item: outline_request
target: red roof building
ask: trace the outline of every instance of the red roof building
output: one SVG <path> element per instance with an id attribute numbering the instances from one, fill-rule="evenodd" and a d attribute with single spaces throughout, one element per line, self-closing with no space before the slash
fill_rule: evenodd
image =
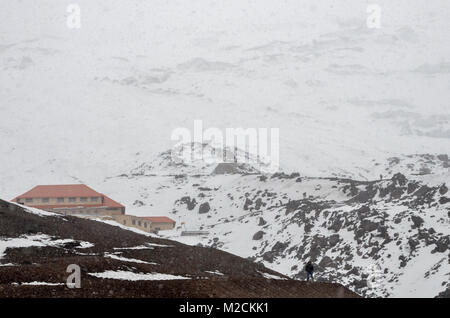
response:
<path id="1" fill-rule="evenodd" d="M 125 214 L 125 207 L 121 204 L 83 184 L 73 184 L 69 185 L 39 185 L 12 200 L 15 202 L 28 206 L 54 212 L 59 212 L 65 214 L 88 215 L 116 215 Z"/>
<path id="2" fill-rule="evenodd" d="M 175 228 L 176 222 L 168 217 L 163 216 L 149 217 L 143 217 L 132 215 L 118 215 L 113 217 L 117 222 L 123 225 L 128 227 L 132 227 L 148 232 L 157 232 L 165 230 L 171 230 Z"/>
<path id="3" fill-rule="evenodd" d="M 175 224 L 176 222 L 168 217 L 162 216 L 158 216 L 154 217 L 141 217 L 141 218 L 152 222 L 153 223 L 173 223 Z"/>

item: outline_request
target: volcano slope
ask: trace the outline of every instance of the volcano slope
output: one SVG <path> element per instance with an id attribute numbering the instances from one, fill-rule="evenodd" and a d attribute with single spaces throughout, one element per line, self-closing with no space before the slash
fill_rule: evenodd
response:
<path id="1" fill-rule="evenodd" d="M 261 265 L 216 249 L 184 245 L 173 241 L 160 239 L 101 222 L 56 214 L 27 208 L 0 200 L 0 297 L 165 297 L 169 298 L 190 297 L 195 298 L 210 297 L 359 297 L 339 284 L 327 283 L 307 283 L 290 279 Z M 71 272 L 67 272 L 67 267 L 72 264 L 79 265 L 81 274 L 81 288 L 68 288 L 66 282 Z"/>

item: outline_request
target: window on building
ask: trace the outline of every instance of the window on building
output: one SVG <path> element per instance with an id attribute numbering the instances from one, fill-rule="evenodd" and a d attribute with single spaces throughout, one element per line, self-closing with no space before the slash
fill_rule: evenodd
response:
<path id="1" fill-rule="evenodd" d="M 76 197 L 69 197 L 69 202 L 76 202 Z"/>
<path id="2" fill-rule="evenodd" d="M 138 221 L 138 226 L 141 226 L 141 221 Z"/>
<path id="3" fill-rule="evenodd" d="M 98 202 L 98 199 L 100 198 L 96 197 L 91 197 L 90 200 L 92 202 Z"/>
<path id="4" fill-rule="evenodd" d="M 147 228 L 147 222 L 144 222 L 144 227 Z"/>
<path id="5" fill-rule="evenodd" d="M 80 202 L 87 202 L 88 200 L 88 198 L 86 197 L 81 197 L 80 200 Z"/>
<path id="6" fill-rule="evenodd" d="M 42 200 L 42 203 L 48 203 L 49 202 L 49 198 L 42 198 L 41 202 Z"/>
<path id="7" fill-rule="evenodd" d="M 64 198 L 63 197 L 59 197 L 58 199 L 57 197 L 57 202 L 59 203 L 63 203 L 64 202 Z"/>
<path id="8" fill-rule="evenodd" d="M 134 220 L 132 220 L 132 224 L 135 225 L 136 225 L 136 221 Z"/>
<path id="9" fill-rule="evenodd" d="M 29 202 L 27 203 L 32 202 L 33 202 L 33 199 L 31 198 L 25 198 L 25 202 Z"/>
<path id="10" fill-rule="evenodd" d="M 126 225 L 126 220 L 123 220 L 123 224 Z"/>

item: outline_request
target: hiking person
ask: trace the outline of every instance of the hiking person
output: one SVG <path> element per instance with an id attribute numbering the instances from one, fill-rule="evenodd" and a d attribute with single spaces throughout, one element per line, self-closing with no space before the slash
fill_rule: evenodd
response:
<path id="1" fill-rule="evenodd" d="M 310 261 L 306 264 L 305 269 L 305 270 L 307 274 L 307 281 L 309 281 L 310 277 L 312 281 L 314 282 L 313 272 L 314 270 L 314 266 L 313 266 L 311 261 Z"/>

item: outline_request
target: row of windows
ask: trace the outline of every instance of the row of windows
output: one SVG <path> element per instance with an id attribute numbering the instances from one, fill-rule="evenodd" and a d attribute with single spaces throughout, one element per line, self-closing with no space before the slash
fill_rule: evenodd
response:
<path id="1" fill-rule="evenodd" d="M 142 222 L 143 223 L 145 228 L 147 228 L 148 223 L 146 222 L 138 221 L 136 222 L 136 220 L 132 220 L 132 225 L 136 225 L 137 222 L 138 227 L 139 226 L 142 226 Z M 124 226 L 125 224 L 126 226 L 127 222 L 125 219 L 123 222 Z"/>
<path id="2" fill-rule="evenodd" d="M 138 224 L 138 226 L 142 226 L 142 225 L 141 221 L 132 220 L 132 225 L 134 225 Z M 148 225 L 150 228 L 150 224 L 146 222 L 143 222 L 145 228 L 147 228 Z M 155 231 L 159 231 L 162 229 L 159 227 L 154 228 Z M 127 225 L 127 221 L 125 220 L 123 220 L 123 224 L 126 225 Z"/>
<path id="3" fill-rule="evenodd" d="M 63 210 L 65 211 L 60 211 L 66 214 L 78 214 L 95 215 L 100 215 L 100 212 L 97 210 L 89 210 L 69 211 Z"/>
<path id="4" fill-rule="evenodd" d="M 32 199 L 34 198 L 25 198 L 25 202 L 29 203 L 35 201 L 33 202 L 37 202 L 39 201 L 42 203 L 49 203 L 50 199 L 51 198 Z M 58 203 L 62 203 L 66 202 L 66 199 L 68 199 L 68 202 L 74 203 L 72 202 L 77 202 L 77 198 L 75 197 L 63 198 L 65 197 L 58 197 L 60 198 L 56 198 L 56 199 Z M 87 201 L 93 202 L 97 202 L 99 201 L 99 197 L 80 197 L 80 202 L 89 202 Z"/>

